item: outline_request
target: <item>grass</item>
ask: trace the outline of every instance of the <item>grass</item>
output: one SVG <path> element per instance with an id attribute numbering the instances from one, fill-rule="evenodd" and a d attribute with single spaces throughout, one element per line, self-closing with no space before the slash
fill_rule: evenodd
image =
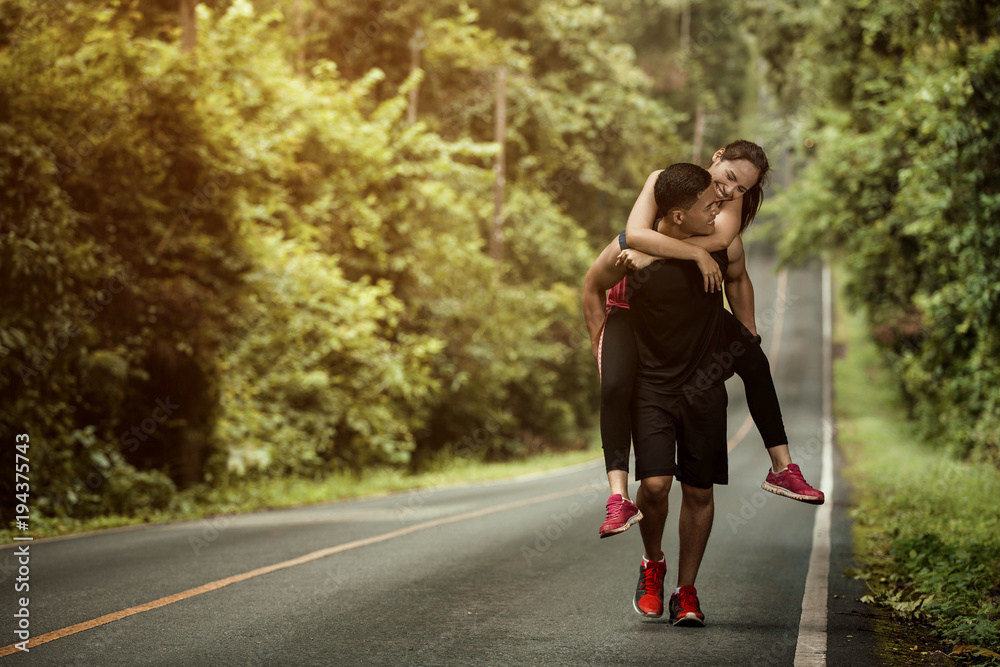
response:
<path id="1" fill-rule="evenodd" d="M 1000 556 L 1000 472 L 994 466 L 954 460 L 933 442 L 922 441 L 909 422 L 891 374 L 877 348 L 868 338 L 863 317 L 846 313 L 839 298 L 834 338 L 847 352 L 835 365 L 835 403 L 839 443 L 850 465 L 845 473 L 857 491 L 854 514 L 856 552 L 871 593 L 862 600 L 891 608 L 896 618 L 929 623 L 941 641 L 952 648 L 952 654 L 981 663 L 1000 663 Z"/>
<path id="2" fill-rule="evenodd" d="M 586 449 L 538 454 L 526 459 L 499 463 L 486 463 L 457 457 L 437 459 L 428 471 L 413 474 L 397 469 L 378 469 L 366 472 L 362 477 L 343 474 L 334 474 L 320 480 L 290 478 L 252 481 L 216 489 L 199 488 L 178 493 L 167 511 L 150 512 L 136 516 L 106 516 L 85 520 L 32 518 L 30 534 L 36 539 L 144 524 L 194 519 L 229 513 L 244 513 L 274 509 L 296 507 L 436 486 L 502 479 L 569 466 L 595 460 L 601 456 L 599 440 L 594 438 Z M 10 530 L 0 530 L 0 543 L 9 543 L 14 534 Z"/>

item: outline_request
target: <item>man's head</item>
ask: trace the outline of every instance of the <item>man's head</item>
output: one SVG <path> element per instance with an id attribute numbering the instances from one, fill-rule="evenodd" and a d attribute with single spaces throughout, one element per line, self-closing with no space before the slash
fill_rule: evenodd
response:
<path id="1" fill-rule="evenodd" d="M 663 232 L 676 238 L 683 238 L 695 235 L 707 235 L 713 233 L 715 218 L 719 211 L 719 204 L 717 200 L 712 177 L 708 171 L 696 165 L 688 163 L 679 163 L 670 166 L 663 170 L 656 180 L 654 188 L 654 199 L 666 225 Z"/>

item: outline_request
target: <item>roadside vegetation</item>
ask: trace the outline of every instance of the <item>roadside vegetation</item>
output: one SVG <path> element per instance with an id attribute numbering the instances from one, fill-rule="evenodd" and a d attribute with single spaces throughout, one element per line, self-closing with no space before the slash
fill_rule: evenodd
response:
<path id="1" fill-rule="evenodd" d="M 442 456 L 428 464 L 422 472 L 412 473 L 398 467 L 383 467 L 367 471 L 364 475 L 336 473 L 318 479 L 305 479 L 292 477 L 274 478 L 250 476 L 224 486 L 199 485 L 174 494 L 163 508 L 85 518 L 63 517 L 40 517 L 33 522 L 31 532 L 36 539 L 138 525 L 305 506 L 371 496 L 407 492 L 401 505 L 401 518 L 407 508 L 417 509 L 423 502 L 423 490 L 441 486 L 456 485 L 517 477 L 590 462 L 597 462 L 602 455 L 596 434 L 586 448 L 566 451 L 548 451 L 505 462 L 493 462 L 450 456 Z M 18 533 L 0 529 L 0 543 L 5 543 Z"/>
<path id="2" fill-rule="evenodd" d="M 863 317 L 848 312 L 839 298 L 834 339 L 844 355 L 834 364 L 837 438 L 849 464 L 846 474 L 855 491 L 854 508 L 856 553 L 862 567 L 858 575 L 866 581 L 870 592 L 862 600 L 889 608 L 900 621 L 930 624 L 946 653 L 983 663 L 1000 662 L 1000 479 L 1000 471 L 988 464 L 970 462 L 942 453 L 941 443 L 926 439 L 909 416 L 893 375 L 869 334 Z"/>
<path id="3" fill-rule="evenodd" d="M 898 617 L 930 623 L 953 657 L 998 660 L 984 651 L 1000 652 L 1000 322 L 1000 173 L 994 166 L 1000 145 L 1000 10 L 997 3 L 956 0 L 849 0 L 837 3 L 751 1 L 747 7 L 776 107 L 773 125 L 787 146 L 783 191 L 772 205 L 782 258 L 793 262 L 828 252 L 841 262 L 840 334 L 848 355 L 837 364 L 837 403 L 840 441 L 849 459 L 857 496 L 858 549 L 872 601 L 892 609 Z"/>

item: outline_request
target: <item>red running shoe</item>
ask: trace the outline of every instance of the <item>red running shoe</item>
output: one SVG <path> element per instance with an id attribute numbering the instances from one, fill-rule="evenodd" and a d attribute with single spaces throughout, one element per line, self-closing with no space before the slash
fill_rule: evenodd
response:
<path id="1" fill-rule="evenodd" d="M 644 517 L 634 503 L 625 499 L 619 494 L 614 494 L 607 499 L 606 510 L 606 518 L 599 530 L 600 538 L 608 537 L 625 531 Z"/>
<path id="2" fill-rule="evenodd" d="M 691 586 L 681 586 L 678 593 L 671 595 L 669 602 L 670 613 L 669 618 L 673 625 L 692 626 L 705 626 L 705 617 L 701 610 L 695 587 Z"/>
<path id="3" fill-rule="evenodd" d="M 640 566 L 640 574 L 636 591 L 633 601 L 634 610 L 641 615 L 652 618 L 659 618 L 663 612 L 663 584 L 666 571 L 666 562 L 649 562 L 647 566 Z"/>
<path id="4" fill-rule="evenodd" d="M 825 497 L 823 492 L 810 486 L 804 479 L 798 465 L 790 463 L 787 468 L 778 474 L 770 470 L 761 488 L 766 491 L 794 499 L 806 503 L 820 505 L 825 502 Z"/>

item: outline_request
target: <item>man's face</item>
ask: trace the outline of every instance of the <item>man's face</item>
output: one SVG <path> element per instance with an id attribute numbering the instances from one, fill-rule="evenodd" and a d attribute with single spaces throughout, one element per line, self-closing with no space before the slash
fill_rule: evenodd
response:
<path id="1" fill-rule="evenodd" d="M 703 191 L 698 199 L 690 208 L 683 212 L 683 221 L 680 228 L 683 233 L 695 236 L 713 234 L 715 226 L 715 219 L 720 209 L 719 202 L 716 197 L 716 189 L 710 186 Z"/>

